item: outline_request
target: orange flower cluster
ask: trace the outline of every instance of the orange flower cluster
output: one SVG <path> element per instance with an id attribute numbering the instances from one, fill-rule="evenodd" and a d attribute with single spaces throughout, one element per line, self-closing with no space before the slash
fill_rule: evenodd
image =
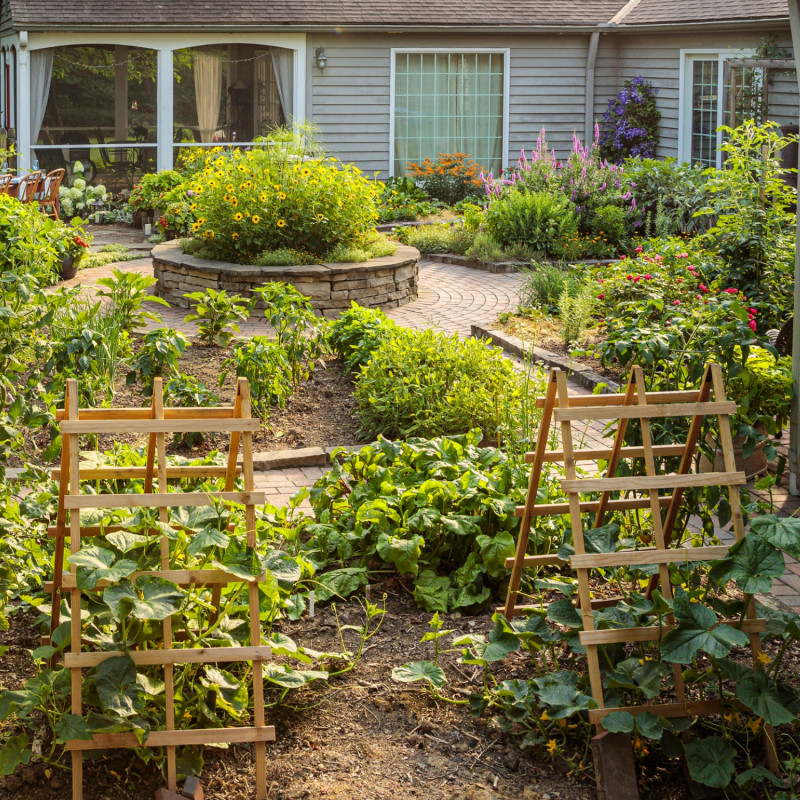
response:
<path id="1" fill-rule="evenodd" d="M 421 165 L 411 161 L 407 165 L 407 171 L 410 176 L 417 178 L 426 178 L 449 175 L 471 182 L 476 186 L 480 186 L 480 172 L 487 172 L 466 154 L 462 153 L 448 154 L 439 152 L 437 161 L 433 162 L 430 157 L 425 159 Z"/>

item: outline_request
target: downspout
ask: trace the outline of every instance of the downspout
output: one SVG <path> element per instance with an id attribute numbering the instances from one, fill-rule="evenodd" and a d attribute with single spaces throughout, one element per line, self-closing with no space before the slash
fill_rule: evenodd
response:
<path id="1" fill-rule="evenodd" d="M 794 394 L 790 419 L 790 443 L 788 456 L 789 466 L 789 492 L 794 495 L 800 495 L 800 487 L 798 483 L 798 474 L 800 474 L 800 248 L 797 243 L 800 239 L 800 214 L 797 218 L 795 249 L 794 292 L 793 314 L 794 320 L 792 339 L 792 373 Z M 788 4 L 793 50 L 795 54 L 800 53 L 800 0 L 789 0 Z M 798 74 L 798 89 L 800 92 L 800 74 Z"/>
<path id="2" fill-rule="evenodd" d="M 590 34 L 586 59 L 585 78 L 584 134 L 584 146 L 588 147 L 594 138 L 594 109 L 595 87 L 595 68 L 600 32 L 596 30 Z"/>

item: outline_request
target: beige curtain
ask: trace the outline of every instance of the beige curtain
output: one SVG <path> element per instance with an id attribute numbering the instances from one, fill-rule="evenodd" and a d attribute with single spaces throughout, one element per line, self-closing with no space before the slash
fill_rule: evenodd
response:
<path id="1" fill-rule="evenodd" d="M 220 108 L 222 64 L 218 56 L 214 53 L 202 51 L 195 51 L 194 64 L 195 95 L 199 130 L 201 142 L 206 143 L 211 142 L 214 133 L 217 129 Z"/>

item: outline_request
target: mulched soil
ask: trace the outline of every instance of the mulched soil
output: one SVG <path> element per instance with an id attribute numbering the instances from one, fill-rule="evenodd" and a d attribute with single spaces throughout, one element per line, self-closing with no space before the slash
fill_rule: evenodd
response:
<path id="1" fill-rule="evenodd" d="M 558 319 L 542 315 L 534 318 L 520 315 L 512 315 L 505 321 L 498 321 L 495 326 L 502 331 L 518 337 L 527 343 L 551 352 L 576 363 L 589 367 L 603 377 L 616 381 L 620 380 L 621 371 L 612 367 L 606 367 L 599 360 L 588 355 L 573 355 L 573 351 L 589 349 L 603 339 L 596 329 L 592 328 L 587 329 L 581 342 L 565 346 L 561 333 L 561 324 Z"/>
<path id="2" fill-rule="evenodd" d="M 317 365 L 307 382 L 303 383 L 282 409 L 276 407 L 272 409 L 265 428 L 253 435 L 254 454 L 280 450 L 358 444 L 358 413 L 351 379 L 345 375 L 342 362 L 332 357 Z M 235 374 L 231 372 L 222 387 L 218 387 L 219 376 L 224 370 L 221 363 L 230 355 L 230 349 L 208 346 L 194 340 L 179 361 L 181 372 L 195 377 L 218 394 L 222 404 L 232 404 L 235 397 Z M 121 366 L 115 379 L 113 406 L 118 407 L 136 407 L 149 406 L 152 400 L 143 394 L 141 384 L 126 385 L 127 367 Z M 224 434 L 208 434 L 202 444 L 196 448 L 173 444 L 168 447 L 168 454 L 195 458 L 216 449 L 227 451 L 229 436 Z M 117 442 L 146 447 L 147 436 L 120 431 L 114 434 L 101 435 L 98 442 L 101 450 L 109 449 Z M 33 446 L 40 450 L 50 443 L 47 431 L 30 432 L 27 444 L 29 452 Z M 142 337 L 133 336 L 135 352 Z M 19 466 L 22 462 L 18 460 L 9 466 Z"/>

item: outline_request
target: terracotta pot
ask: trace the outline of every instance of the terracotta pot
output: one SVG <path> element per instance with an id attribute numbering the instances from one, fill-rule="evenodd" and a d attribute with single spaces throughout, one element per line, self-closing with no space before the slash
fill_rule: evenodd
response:
<path id="1" fill-rule="evenodd" d="M 77 274 L 82 254 L 76 256 L 65 254 L 60 259 L 59 273 L 61 280 L 68 280 L 75 277 Z"/>
<path id="2" fill-rule="evenodd" d="M 744 437 L 736 435 L 733 439 L 733 447 L 736 467 L 737 471 L 744 471 L 748 479 L 762 474 L 767 470 L 768 461 L 764 449 L 767 443 L 766 439 L 759 442 L 755 447 L 753 451 L 747 458 L 743 457 L 742 448 L 744 441 Z M 699 467 L 700 472 L 725 472 L 725 468 L 723 456 L 720 450 L 716 450 L 713 466 L 705 454 L 701 455 Z M 756 427 L 760 434 L 766 434 L 766 429 L 760 425 Z M 708 436 L 706 440 L 712 447 L 715 442 Z"/>

